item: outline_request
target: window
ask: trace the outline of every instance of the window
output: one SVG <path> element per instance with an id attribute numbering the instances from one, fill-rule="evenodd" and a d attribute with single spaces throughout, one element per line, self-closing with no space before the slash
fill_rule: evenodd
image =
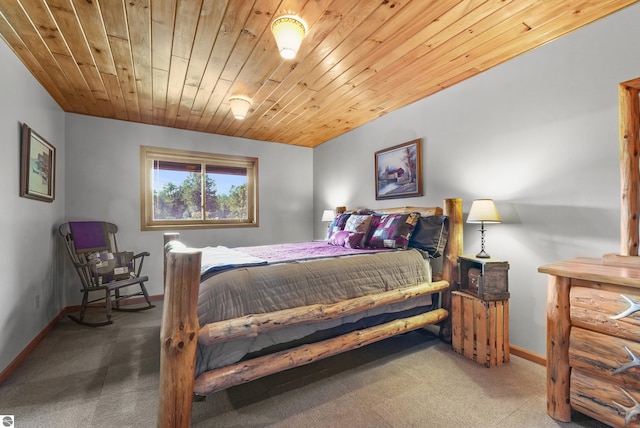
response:
<path id="1" fill-rule="evenodd" d="M 141 189 L 142 201 L 141 212 L 142 230 L 257 226 L 257 178 L 258 158 L 231 156 L 141 146 Z"/>

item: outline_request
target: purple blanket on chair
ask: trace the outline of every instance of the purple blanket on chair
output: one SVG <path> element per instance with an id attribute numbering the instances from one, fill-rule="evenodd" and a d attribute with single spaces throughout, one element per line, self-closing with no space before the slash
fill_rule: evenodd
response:
<path id="1" fill-rule="evenodd" d="M 96 221 L 84 221 L 80 222 L 68 222 L 73 239 L 75 249 L 80 252 L 85 252 L 100 251 L 108 249 L 107 234 L 104 222 Z"/>

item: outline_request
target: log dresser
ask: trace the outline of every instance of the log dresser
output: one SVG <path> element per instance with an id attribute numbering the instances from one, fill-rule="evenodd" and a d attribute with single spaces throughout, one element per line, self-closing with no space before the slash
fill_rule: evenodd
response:
<path id="1" fill-rule="evenodd" d="M 610 254 L 600 259 L 579 258 L 538 267 L 539 272 L 548 274 L 547 315 L 547 411 L 550 416 L 558 420 L 567 422 L 571 420 L 571 409 L 576 410 L 612 426 L 640 427 L 640 265 L 637 257 L 627 257 Z"/>

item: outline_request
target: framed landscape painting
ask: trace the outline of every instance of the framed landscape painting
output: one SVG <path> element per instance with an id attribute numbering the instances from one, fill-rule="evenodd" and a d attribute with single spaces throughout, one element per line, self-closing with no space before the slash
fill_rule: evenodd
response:
<path id="1" fill-rule="evenodd" d="M 23 124 L 22 128 L 21 145 L 21 165 L 20 196 L 47 202 L 53 202 L 55 195 L 55 175 L 56 153 L 55 147 L 31 129 L 27 124 Z"/>
<path id="2" fill-rule="evenodd" d="M 417 139 L 409 142 L 375 152 L 375 167 L 376 175 L 375 179 L 376 195 L 377 200 L 385 199 L 411 197 L 422 196 L 423 192 L 422 186 L 421 153 L 421 147 L 422 139 Z"/>

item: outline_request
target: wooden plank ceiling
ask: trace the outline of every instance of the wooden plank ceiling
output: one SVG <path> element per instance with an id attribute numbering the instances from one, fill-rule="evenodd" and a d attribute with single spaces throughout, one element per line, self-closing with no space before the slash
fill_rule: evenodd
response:
<path id="1" fill-rule="evenodd" d="M 1 0 L 0 5 L 0 35 L 65 112 L 313 147 L 385 114 L 437 92 L 636 2 L 627 0 L 263 0 Z M 274 17 L 286 13 L 296 13 L 306 21 L 309 31 L 295 60 L 281 59 L 269 27 Z M 253 99 L 249 115 L 243 120 L 234 120 L 227 100 L 238 93 Z"/>

